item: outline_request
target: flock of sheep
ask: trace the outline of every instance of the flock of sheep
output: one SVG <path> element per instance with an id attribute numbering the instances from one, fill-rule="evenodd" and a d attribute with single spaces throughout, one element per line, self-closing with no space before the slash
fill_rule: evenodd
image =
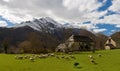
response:
<path id="1" fill-rule="evenodd" d="M 37 59 L 43 59 L 51 57 L 55 57 L 57 59 L 64 59 L 68 60 L 75 59 L 77 58 L 73 55 L 72 54 L 66 55 L 62 54 L 64 55 L 59 55 L 52 53 L 47 53 L 49 54 L 44 54 L 38 55 L 34 54 L 30 55 L 17 55 L 16 54 L 15 59 L 19 60 L 28 59 L 32 62 L 33 62 Z M 88 55 L 88 57 L 91 63 L 96 65 L 97 63 L 95 60 L 94 56 L 92 55 Z M 80 62 L 75 62 L 73 65 L 76 67 L 80 66 L 79 63 Z M 99 54 L 98 53 L 98 57 L 101 57 L 103 55 Z"/>
<path id="2" fill-rule="evenodd" d="M 54 57 L 58 59 L 67 59 L 65 60 L 75 59 L 75 56 L 73 55 L 56 55 L 53 53 L 49 53 L 47 54 L 35 55 L 36 54 L 30 55 L 17 55 L 16 54 L 15 59 L 19 60 L 28 59 L 32 62 L 33 62 L 37 59 L 43 59 L 51 57 Z"/>
<path id="3" fill-rule="evenodd" d="M 30 55 L 17 55 L 16 54 L 15 59 L 19 60 L 28 59 L 32 62 L 36 61 L 34 60 L 36 59 L 40 59 L 38 58 L 42 59 L 43 58 L 54 57 L 56 55 L 53 53 L 49 54 L 44 54 L 38 55 L 34 54 Z"/>

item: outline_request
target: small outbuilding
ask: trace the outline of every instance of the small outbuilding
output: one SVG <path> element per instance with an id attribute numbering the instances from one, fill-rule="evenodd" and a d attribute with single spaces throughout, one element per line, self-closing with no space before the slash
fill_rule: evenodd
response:
<path id="1" fill-rule="evenodd" d="M 116 42 L 110 37 L 109 37 L 105 44 L 105 49 L 110 50 L 111 49 L 115 49 L 116 45 Z"/>
<path id="2" fill-rule="evenodd" d="M 67 47 L 65 43 L 60 43 L 62 44 L 59 44 L 55 50 L 57 52 L 65 52 Z"/>

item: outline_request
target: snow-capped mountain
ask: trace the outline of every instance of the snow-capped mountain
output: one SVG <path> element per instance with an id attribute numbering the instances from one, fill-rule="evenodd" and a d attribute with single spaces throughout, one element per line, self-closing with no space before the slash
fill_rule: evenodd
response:
<path id="1" fill-rule="evenodd" d="M 48 17 L 44 17 L 46 18 L 34 19 L 33 21 L 29 21 L 23 22 L 14 26 L 15 27 L 19 27 L 28 26 L 34 29 L 34 30 L 47 32 L 51 32 L 57 29 L 62 28 L 62 25 L 59 23 Z"/>
<path id="2" fill-rule="evenodd" d="M 62 24 L 57 22 L 51 18 L 49 17 L 44 17 L 46 18 L 34 19 L 31 21 L 26 21 L 21 23 L 14 26 L 15 27 L 17 28 L 18 27 L 28 26 L 34 29 L 35 30 L 39 31 L 50 32 L 60 28 L 67 28 L 65 29 L 70 28 L 80 28 L 79 24 L 80 25 L 81 24 L 75 23 L 66 23 Z"/>

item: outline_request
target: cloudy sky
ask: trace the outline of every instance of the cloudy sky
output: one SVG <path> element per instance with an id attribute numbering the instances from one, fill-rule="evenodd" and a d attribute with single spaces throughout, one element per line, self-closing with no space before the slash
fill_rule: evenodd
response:
<path id="1" fill-rule="evenodd" d="M 92 29 L 95 32 L 101 32 L 107 35 L 109 35 L 116 31 L 120 31 L 120 0 L 0 0 L 0 27 L 11 26 L 12 26 L 17 23 L 19 23 L 23 21 L 32 20 L 33 18 L 50 17 L 62 24 L 70 23 L 75 26 L 80 27 L 84 27 L 88 29 Z"/>

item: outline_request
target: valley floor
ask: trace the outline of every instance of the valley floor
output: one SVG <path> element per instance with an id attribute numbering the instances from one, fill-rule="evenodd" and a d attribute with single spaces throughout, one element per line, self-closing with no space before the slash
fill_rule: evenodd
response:
<path id="1" fill-rule="evenodd" d="M 56 56 L 61 57 L 59 58 L 55 57 L 50 57 L 43 59 L 35 59 L 35 61 L 33 62 L 28 59 L 20 59 L 22 60 L 15 59 L 16 54 L 0 54 L 0 71 L 120 71 L 120 49 L 117 49 L 113 50 L 108 50 L 96 51 L 96 53 L 86 52 L 82 52 L 75 54 L 72 55 L 76 58 L 64 59 L 66 58 L 61 58 L 62 56 L 70 56 L 66 54 L 62 55 L 58 55 Z M 95 64 L 91 63 L 89 58 L 88 55 L 93 55 L 94 59 L 97 64 Z M 74 66 L 75 61 L 76 62 L 79 63 L 79 66 L 77 67 Z M 24 56 L 29 54 L 21 54 L 21 56 Z M 101 54 L 101 57 L 100 57 L 97 55 Z M 32 55 L 31 53 L 30 55 Z"/>

